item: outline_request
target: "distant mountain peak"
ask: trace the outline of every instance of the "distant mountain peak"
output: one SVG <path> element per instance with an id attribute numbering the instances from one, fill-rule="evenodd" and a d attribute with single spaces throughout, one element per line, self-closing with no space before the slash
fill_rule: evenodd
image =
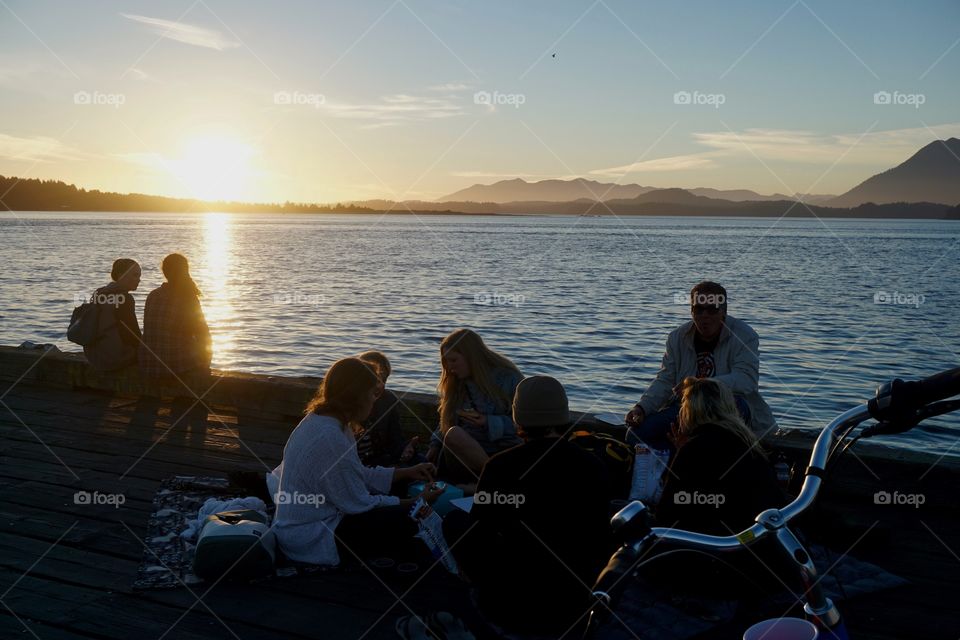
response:
<path id="1" fill-rule="evenodd" d="M 927 202 L 954 205 L 960 203 L 960 139 L 952 137 L 945 140 L 935 140 L 922 147 L 909 158 L 897 166 L 872 176 L 849 191 L 828 202 L 829 206 L 852 207 L 869 202 L 880 204 L 899 202 Z"/>

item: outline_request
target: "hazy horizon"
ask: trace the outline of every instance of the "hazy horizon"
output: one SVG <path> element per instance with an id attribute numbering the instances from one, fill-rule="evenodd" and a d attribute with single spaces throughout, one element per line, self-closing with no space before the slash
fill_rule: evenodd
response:
<path id="1" fill-rule="evenodd" d="M 104 3 L 93 6 L 11 0 L 0 7 L 7 18 L 0 25 L 0 116 L 0 175 L 62 180 L 88 189 L 189 198 L 254 202 L 435 199 L 473 185 L 518 177 L 529 181 L 577 178 L 663 187 L 749 189 L 762 194 L 843 193 L 871 175 L 901 163 L 930 140 L 960 135 L 957 25 L 960 5 L 937 1 L 919 11 L 904 2 L 880 2 L 859 9 L 822 2 L 709 4 L 647 7 L 608 1 L 510 5 L 404 1 L 270 9 L 250 2 Z"/>

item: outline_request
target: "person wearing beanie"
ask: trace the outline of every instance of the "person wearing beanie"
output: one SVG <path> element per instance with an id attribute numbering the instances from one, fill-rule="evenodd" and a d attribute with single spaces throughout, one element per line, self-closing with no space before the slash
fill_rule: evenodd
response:
<path id="1" fill-rule="evenodd" d="M 590 588 L 609 558 L 614 546 L 608 518 L 612 487 L 603 463 L 567 440 L 566 435 L 572 428 L 566 393 L 560 382 L 548 376 L 531 376 L 520 381 L 513 400 L 512 416 L 524 443 L 490 457 L 481 475 L 470 513 L 454 510 L 444 519 L 444 532 L 464 579 L 472 584 L 479 613 L 495 631 L 563 636 L 581 624 L 592 602 Z"/>

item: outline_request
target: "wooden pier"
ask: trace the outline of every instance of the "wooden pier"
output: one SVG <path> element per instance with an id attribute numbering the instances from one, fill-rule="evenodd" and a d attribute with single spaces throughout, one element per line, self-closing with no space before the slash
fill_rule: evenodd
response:
<path id="1" fill-rule="evenodd" d="M 265 471 L 279 462 L 284 444 L 317 381 L 224 373 L 204 400 L 206 417 L 172 426 L 176 413 L 168 402 L 150 403 L 139 396 L 133 382 L 93 376 L 78 355 L 32 352 L 0 347 L 0 638 L 37 638 L 44 640 L 155 638 L 188 639 L 393 638 L 396 617 L 433 610 L 462 611 L 467 591 L 439 566 L 412 581 L 358 567 L 345 571 L 274 580 L 254 585 L 220 583 L 210 590 L 204 585 L 165 591 L 134 592 L 131 587 L 144 551 L 143 541 L 152 498 L 162 479 L 177 475 L 225 476 L 231 470 Z M 841 602 L 853 639 L 960 638 L 960 524 L 956 521 L 959 459 L 866 446 L 844 463 L 830 483 L 811 529 L 829 532 L 839 553 L 846 550 L 909 580 L 911 584 Z M 435 399 L 424 394 L 405 394 L 405 426 L 412 431 L 432 425 Z M 874 504 L 873 493 L 881 490 L 923 493 L 926 501 L 920 508 Z M 809 451 L 809 437 L 803 433 L 775 438 L 770 443 L 799 460 Z M 74 494 L 81 491 L 124 495 L 123 505 L 77 505 Z M 730 629 L 710 637 L 737 637 Z"/>

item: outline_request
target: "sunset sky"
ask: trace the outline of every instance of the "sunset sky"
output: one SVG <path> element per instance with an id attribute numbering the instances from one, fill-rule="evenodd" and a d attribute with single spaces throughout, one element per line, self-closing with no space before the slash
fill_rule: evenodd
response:
<path id="1" fill-rule="evenodd" d="M 932 139 L 960 135 L 960 4 L 954 0 L 919 2 L 864 1 L 642 2 L 599 0 L 593 2 L 409 0 L 334 2 L 249 2 L 204 0 L 67 2 L 0 0 L 0 175 L 60 179 L 89 188 L 179 196 L 266 201 L 330 201 L 368 198 L 433 199 L 474 183 L 516 177 L 531 179 L 580 177 L 666 187 L 750 188 L 763 193 L 841 193 L 869 176 L 898 163 Z"/>

